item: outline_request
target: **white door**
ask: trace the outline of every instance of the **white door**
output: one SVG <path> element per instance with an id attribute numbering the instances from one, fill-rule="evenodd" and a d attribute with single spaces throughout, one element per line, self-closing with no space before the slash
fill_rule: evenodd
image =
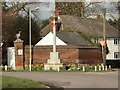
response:
<path id="1" fill-rule="evenodd" d="M 8 66 L 13 68 L 14 70 L 15 68 L 15 54 L 14 47 L 8 47 L 7 50 L 7 54 L 8 62 Z"/>

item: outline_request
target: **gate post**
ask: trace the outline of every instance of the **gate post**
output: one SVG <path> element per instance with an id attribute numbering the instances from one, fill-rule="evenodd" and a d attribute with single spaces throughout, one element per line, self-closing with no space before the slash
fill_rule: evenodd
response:
<path id="1" fill-rule="evenodd" d="M 23 49 L 24 51 L 23 46 L 23 40 L 15 40 L 14 42 L 15 56 L 15 62 L 16 70 L 20 70 L 25 68 L 22 67 L 24 67 L 24 63 L 23 58 L 24 60 L 23 55 L 24 57 L 24 53 Z"/>

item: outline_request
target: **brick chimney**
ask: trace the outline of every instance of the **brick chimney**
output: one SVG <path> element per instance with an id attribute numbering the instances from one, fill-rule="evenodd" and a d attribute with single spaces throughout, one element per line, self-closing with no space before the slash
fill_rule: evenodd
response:
<path id="1" fill-rule="evenodd" d="M 59 12 L 61 11 L 56 10 L 54 13 L 57 18 L 60 14 Z"/>
<path id="2" fill-rule="evenodd" d="M 54 12 L 55 16 L 56 29 L 56 31 L 59 31 L 60 27 L 60 23 L 62 23 L 57 19 L 60 19 L 59 15 L 60 17 L 60 10 L 59 12 L 58 10 Z M 51 16 L 50 19 L 50 32 L 53 32 L 53 16 Z"/>

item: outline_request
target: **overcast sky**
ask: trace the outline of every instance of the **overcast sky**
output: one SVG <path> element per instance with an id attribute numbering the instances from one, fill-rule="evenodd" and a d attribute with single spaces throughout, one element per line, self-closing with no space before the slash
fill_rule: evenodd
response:
<path id="1" fill-rule="evenodd" d="M 39 10 L 38 10 L 31 13 L 35 13 L 38 18 L 42 19 L 49 18 L 52 14 L 53 16 L 54 9 L 55 11 L 55 6 L 54 2 L 42 2 L 41 4 L 39 1 L 36 5 L 36 3 L 32 5 L 28 5 L 27 8 L 29 8 L 33 9 L 37 7 L 39 7 Z"/>
<path id="2" fill-rule="evenodd" d="M 27 6 L 27 8 L 33 8 L 33 9 L 37 7 L 39 7 L 39 10 L 35 12 L 32 13 L 35 13 L 38 18 L 42 19 L 49 18 L 52 14 L 53 16 L 54 9 L 55 11 L 55 0 L 53 0 L 4 0 L 8 2 L 17 1 L 15 2 L 19 1 L 24 2 L 26 1 L 27 2 L 31 1 L 29 2 L 36 2 L 34 1 L 39 2 L 38 4 Z M 111 6 L 110 2 L 111 3 L 112 2 L 116 2 L 119 0 L 105 0 L 107 2 L 105 2 L 105 6 L 107 9 L 107 18 L 106 16 L 107 19 L 111 17 L 109 13 L 111 13 L 116 19 L 118 16 L 118 14 L 115 7 Z M 93 1 L 91 2 L 99 1 L 100 2 L 105 1 L 103 0 L 86 0 L 86 2 L 90 2 Z M 69 0 L 56 0 L 56 1 L 60 1 L 58 2 L 62 1 L 66 2 Z M 79 1 L 79 2 L 83 0 L 70 0 L 73 2 L 73 1 L 78 2 Z M 43 3 L 39 3 L 41 2 Z"/>

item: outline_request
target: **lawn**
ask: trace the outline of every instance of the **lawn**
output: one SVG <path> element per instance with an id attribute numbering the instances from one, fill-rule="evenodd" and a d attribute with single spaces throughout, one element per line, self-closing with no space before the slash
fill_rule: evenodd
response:
<path id="1" fill-rule="evenodd" d="M 45 88 L 47 87 L 39 82 L 31 80 L 25 79 L 16 78 L 14 77 L 2 76 L 2 88 Z M 0 76 L 0 78 L 1 78 L 1 77 Z"/>
<path id="2" fill-rule="evenodd" d="M 0 75 L 0 90 L 2 86 L 2 77 Z"/>

